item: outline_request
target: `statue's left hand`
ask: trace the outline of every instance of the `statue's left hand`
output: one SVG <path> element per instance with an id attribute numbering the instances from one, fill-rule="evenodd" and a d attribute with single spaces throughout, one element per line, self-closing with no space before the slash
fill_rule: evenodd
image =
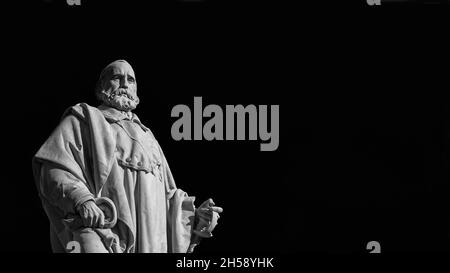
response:
<path id="1" fill-rule="evenodd" d="M 196 214 L 198 226 L 197 225 L 198 230 L 203 231 L 201 230 L 206 229 L 210 234 L 217 224 L 217 219 L 220 218 L 219 213 L 220 213 L 224 212 L 222 208 L 215 205 L 214 201 L 210 198 L 204 202 L 200 205 L 196 211 Z"/>
<path id="2" fill-rule="evenodd" d="M 195 218 L 196 225 L 194 231 L 193 230 L 194 235 L 191 239 L 191 243 L 187 249 L 187 253 L 193 253 L 194 249 L 199 243 L 202 238 L 208 238 L 212 237 L 212 232 L 217 224 L 217 220 L 220 218 L 219 213 L 223 212 L 222 208 L 215 205 L 214 201 L 210 198 L 201 204 L 196 210 L 195 214 L 196 220 Z"/>

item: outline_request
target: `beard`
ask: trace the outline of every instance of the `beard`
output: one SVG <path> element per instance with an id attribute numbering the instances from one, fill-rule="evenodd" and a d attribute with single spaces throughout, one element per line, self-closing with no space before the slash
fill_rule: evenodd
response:
<path id="1" fill-rule="evenodd" d="M 121 111 L 127 111 L 125 112 L 131 111 L 135 109 L 139 103 L 139 98 L 134 94 L 125 89 L 120 88 L 113 91 L 109 90 L 105 90 L 101 91 L 100 100 L 107 105 Z"/>

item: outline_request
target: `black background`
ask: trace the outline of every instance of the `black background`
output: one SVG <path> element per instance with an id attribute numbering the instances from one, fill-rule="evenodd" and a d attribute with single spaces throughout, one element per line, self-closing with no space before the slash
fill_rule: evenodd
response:
<path id="1" fill-rule="evenodd" d="M 78 7 L 68 7 L 64 2 L 42 1 L 9 9 L 13 16 L 3 24 L 6 66 L 2 120 L 3 166 L 2 234 L 6 234 L 3 251 L 24 252 L 49 252 L 48 223 L 38 198 L 31 171 L 31 158 L 55 127 L 66 108 L 79 102 L 96 105 L 93 90 L 101 69 L 113 60 L 126 58 L 135 69 L 141 103 L 136 111 L 142 121 L 151 128 L 164 150 L 179 187 L 197 197 L 197 205 L 209 196 L 225 209 L 213 239 L 204 242 L 196 249 L 200 253 L 367 253 L 366 243 L 373 240 L 380 241 L 383 253 L 416 253 L 447 252 L 449 240 L 448 185 L 449 146 L 448 47 L 443 10 L 375 9 L 361 2 L 297 7 L 263 1 L 247 3 L 173 2 L 147 5 L 114 1 L 89 1 Z M 193 96 L 203 96 L 203 104 L 280 105 L 280 146 L 276 152 L 259 152 L 259 141 L 173 141 L 169 129 L 175 120 L 170 117 L 171 109 L 178 104 L 193 106 Z"/>

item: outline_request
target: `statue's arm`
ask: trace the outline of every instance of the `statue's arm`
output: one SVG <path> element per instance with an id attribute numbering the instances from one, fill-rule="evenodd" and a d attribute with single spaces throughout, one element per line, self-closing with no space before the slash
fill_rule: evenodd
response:
<path id="1" fill-rule="evenodd" d="M 44 144 L 36 155 L 36 162 L 39 162 L 39 170 L 38 181 L 40 195 L 44 198 L 51 204 L 63 210 L 67 213 L 74 213 L 77 206 L 89 200 L 93 200 L 94 198 L 86 183 L 86 176 L 89 172 L 89 161 L 90 155 L 88 141 L 89 134 L 87 129 L 86 124 L 73 115 L 69 115 L 63 119 L 56 129 Z"/>
<path id="2" fill-rule="evenodd" d="M 77 178 L 71 173 L 51 163 L 44 163 L 41 168 L 41 193 L 45 199 L 53 205 L 61 209 L 66 213 L 75 213 L 78 206 L 89 200 L 94 200 L 94 197 L 85 184 Z"/>
<path id="3" fill-rule="evenodd" d="M 223 212 L 222 207 L 217 207 L 211 198 L 202 203 L 198 209 L 194 206 L 195 196 L 189 196 L 181 190 L 177 189 L 171 172 L 161 147 L 159 147 L 163 162 L 163 168 L 166 188 L 169 207 L 169 223 L 170 231 L 175 234 L 175 239 L 177 236 L 177 232 L 172 228 L 178 226 L 184 236 L 178 236 L 184 238 L 185 240 L 178 239 L 172 241 L 172 252 L 192 253 L 197 245 L 200 244 L 202 238 L 207 238 L 212 237 L 211 233 L 217 224 L 219 213 Z M 178 223 L 173 219 L 179 219 Z"/>

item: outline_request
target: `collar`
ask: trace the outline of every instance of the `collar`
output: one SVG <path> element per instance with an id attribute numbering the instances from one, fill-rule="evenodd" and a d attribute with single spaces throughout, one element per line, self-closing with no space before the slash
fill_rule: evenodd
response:
<path id="1" fill-rule="evenodd" d="M 145 126 L 142 124 L 137 115 L 131 112 L 132 111 L 128 112 L 118 110 L 112 107 L 103 104 L 98 107 L 98 108 L 103 114 L 108 121 L 114 123 L 118 122 L 122 120 L 129 120 L 134 122 L 138 124 L 144 131 L 148 131 L 149 129 Z"/>

